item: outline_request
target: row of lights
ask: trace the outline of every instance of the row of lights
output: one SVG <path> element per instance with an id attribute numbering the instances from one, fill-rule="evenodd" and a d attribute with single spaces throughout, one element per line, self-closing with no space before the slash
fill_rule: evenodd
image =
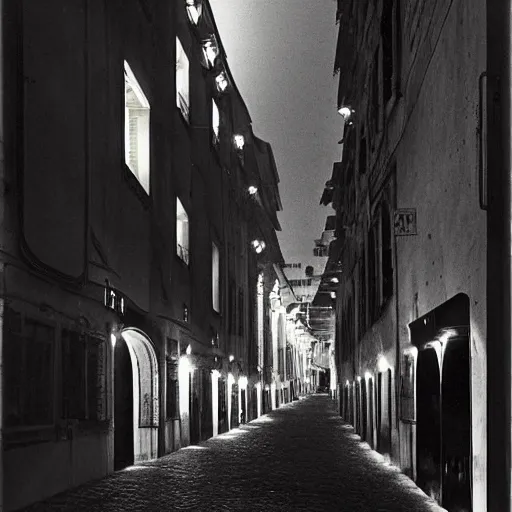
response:
<path id="1" fill-rule="evenodd" d="M 205 57 L 211 68 L 212 68 L 219 53 L 217 44 L 215 44 L 214 36 L 211 36 L 203 42 L 203 50 Z M 186 5 L 191 23 L 197 25 L 201 15 L 202 7 L 200 1 L 196 0 L 186 0 Z M 217 90 L 222 93 L 226 90 L 229 84 L 225 71 L 220 71 L 215 79 Z M 233 144 L 238 152 L 243 152 L 245 145 L 245 137 L 241 134 L 235 134 L 233 137 Z M 250 242 L 255 252 L 259 254 L 265 249 L 266 245 L 264 241 L 257 239 Z M 258 189 L 255 185 L 251 184 L 247 190 L 250 196 L 253 196 L 257 193 Z"/>

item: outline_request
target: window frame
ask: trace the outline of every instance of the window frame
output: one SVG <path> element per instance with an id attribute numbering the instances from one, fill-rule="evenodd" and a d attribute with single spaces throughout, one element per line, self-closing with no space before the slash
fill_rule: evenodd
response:
<path id="1" fill-rule="evenodd" d="M 218 245 L 212 240 L 212 302 L 212 308 L 216 313 L 221 314 L 221 291 L 220 268 L 221 268 L 220 261 L 220 249 Z M 215 253 L 218 256 L 215 260 Z"/>
<path id="2" fill-rule="evenodd" d="M 176 221 L 175 225 L 176 233 L 176 254 L 179 259 L 185 264 L 189 267 L 190 261 L 190 218 L 187 211 L 178 196 L 176 196 Z M 177 234 L 183 233 L 183 229 L 179 229 L 185 222 L 187 227 L 186 230 L 186 236 L 182 237 Z M 180 238 L 182 242 L 184 237 L 186 242 L 186 246 L 181 244 L 179 240 Z M 186 220 L 179 218 L 184 215 L 186 218 Z M 180 213 L 180 206 L 182 211 Z"/>
<path id="3" fill-rule="evenodd" d="M 126 166 L 148 197 L 150 195 L 151 173 L 151 106 L 144 91 L 136 77 L 127 60 L 124 60 L 124 161 Z M 137 156 L 135 158 L 136 162 L 132 161 L 130 153 L 132 143 L 131 128 L 131 123 L 132 119 L 143 120 L 145 126 L 140 127 L 138 120 L 135 138 Z M 130 87 L 140 105 L 138 108 L 134 107 L 129 107 L 127 98 L 129 93 L 126 87 Z M 141 111 L 147 111 L 146 115 L 132 115 L 129 113 L 136 110 Z M 141 156 L 139 155 L 139 151 L 146 153 Z"/>
<path id="4" fill-rule="evenodd" d="M 190 125 L 190 60 L 179 37 L 176 35 L 175 52 L 176 50 L 175 67 L 176 105 L 182 116 L 185 121 Z M 186 94 L 183 93 L 186 88 Z"/>

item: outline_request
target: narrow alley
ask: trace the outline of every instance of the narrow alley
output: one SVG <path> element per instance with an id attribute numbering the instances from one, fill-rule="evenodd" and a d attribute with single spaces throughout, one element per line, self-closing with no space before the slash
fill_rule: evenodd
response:
<path id="1" fill-rule="evenodd" d="M 129 467 L 98 482 L 86 485 L 25 509 L 26 512 L 54 511 L 131 511 L 170 511 L 175 510 L 206 511 L 334 511 L 345 512 L 438 511 L 443 510 L 424 494 L 404 475 L 384 462 L 380 456 L 361 443 L 350 427 L 337 415 L 334 402 L 325 395 L 310 395 L 303 399 L 290 403 L 237 429 L 213 438 L 196 446 L 191 446 L 154 461 Z"/>

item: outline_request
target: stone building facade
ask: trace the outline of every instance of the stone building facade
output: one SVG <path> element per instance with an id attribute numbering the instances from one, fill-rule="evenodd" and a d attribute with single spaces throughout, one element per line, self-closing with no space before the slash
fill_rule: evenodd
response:
<path id="1" fill-rule="evenodd" d="M 7 0 L 2 4 L 3 62 L 1 230 L 2 410 L 0 458 L 3 510 L 10 511 L 142 460 L 152 459 L 227 430 L 262 413 L 264 377 L 268 357 L 258 369 L 260 354 L 268 344 L 270 295 L 276 276 L 274 265 L 283 261 L 275 232 L 280 229 L 276 214 L 281 208 L 278 189 L 279 180 L 270 145 L 253 134 L 250 116 L 229 70 L 208 0 L 87 2 L 82 0 L 39 2 Z M 257 323 L 258 279 L 264 284 L 263 322 Z"/>
<path id="2" fill-rule="evenodd" d="M 335 68 L 339 75 L 338 109 L 344 120 L 342 155 L 334 168 L 321 201 L 336 209 L 336 240 L 331 244 L 328 267 L 341 266 L 336 302 L 336 341 L 341 413 L 367 442 L 394 462 L 448 510 L 486 510 L 486 214 L 480 175 L 479 114 L 482 105 L 481 76 L 486 67 L 486 26 L 480 22 L 486 6 L 481 0 L 441 2 L 428 1 L 404 2 L 399 0 L 338 1 L 339 35 Z"/>

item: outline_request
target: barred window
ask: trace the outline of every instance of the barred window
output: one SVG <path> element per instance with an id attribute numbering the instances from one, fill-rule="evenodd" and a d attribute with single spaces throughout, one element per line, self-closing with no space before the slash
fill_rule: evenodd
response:
<path id="1" fill-rule="evenodd" d="M 6 307 L 4 314 L 5 327 L 4 332 L 4 345 L 5 399 L 4 412 L 6 428 L 13 427 L 50 425 L 54 423 L 54 358 L 55 328 L 36 321 L 27 319 L 23 324 L 21 316 Z"/>
<path id="2" fill-rule="evenodd" d="M 61 361 L 62 365 L 62 417 L 67 419 L 94 420 L 102 419 L 103 413 L 103 395 L 105 384 L 105 375 L 103 366 L 104 356 L 104 345 L 102 340 L 91 336 L 64 329 L 62 333 L 62 341 L 61 345 L 62 355 Z"/>

